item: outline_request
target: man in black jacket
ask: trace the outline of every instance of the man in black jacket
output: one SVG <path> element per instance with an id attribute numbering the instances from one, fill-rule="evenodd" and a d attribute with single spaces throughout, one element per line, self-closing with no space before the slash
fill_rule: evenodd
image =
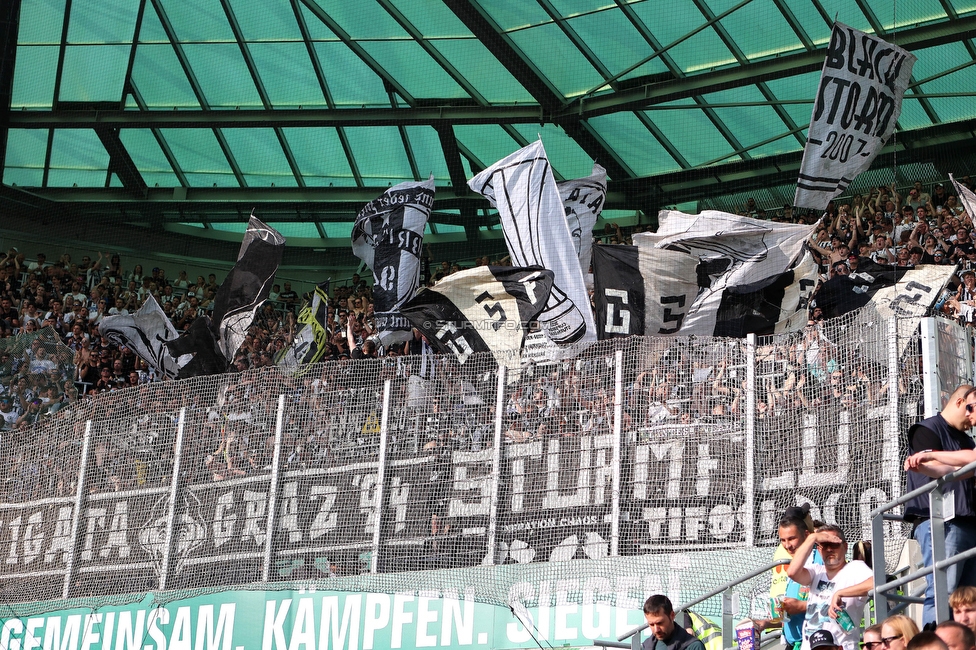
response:
<path id="1" fill-rule="evenodd" d="M 908 433 L 909 458 L 906 462 L 907 490 L 912 491 L 930 482 L 935 478 L 956 469 L 928 456 L 933 452 L 958 452 L 962 450 L 973 450 L 976 445 L 965 432 L 976 423 L 976 388 L 965 383 L 955 389 L 941 412 L 912 426 Z M 976 502 L 973 478 L 966 478 L 953 483 L 951 490 L 946 490 L 946 509 L 953 514 L 945 518 L 945 551 L 947 557 L 976 546 Z M 931 534 L 929 517 L 928 494 L 906 503 L 905 520 L 913 520 L 916 526 L 913 535 L 920 544 L 924 566 L 932 566 Z M 947 586 L 950 593 L 958 586 L 968 585 L 976 586 L 976 558 L 947 567 Z M 935 622 L 935 614 L 932 576 L 928 575 L 923 618 L 924 623 Z"/>
<path id="2" fill-rule="evenodd" d="M 642 646 L 643 650 L 704 650 L 704 645 L 698 638 L 689 633 L 683 628 L 675 624 L 675 615 L 672 604 L 666 596 L 660 595 L 653 595 L 646 600 L 643 607 L 643 612 L 652 636 L 644 641 Z"/>

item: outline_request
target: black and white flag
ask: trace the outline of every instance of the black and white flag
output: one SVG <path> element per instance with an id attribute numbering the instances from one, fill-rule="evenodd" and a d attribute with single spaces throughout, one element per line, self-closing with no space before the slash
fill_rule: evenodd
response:
<path id="1" fill-rule="evenodd" d="M 592 248 L 592 261 L 594 285 L 595 320 L 599 339 L 644 335 L 644 323 L 645 297 L 644 282 L 639 267 L 637 246 L 624 245 L 600 245 Z"/>
<path id="2" fill-rule="evenodd" d="M 955 180 L 954 176 L 950 172 L 949 177 L 953 185 L 960 204 L 965 210 L 970 219 L 976 218 L 976 194 L 960 183 Z"/>
<path id="3" fill-rule="evenodd" d="M 419 285 L 424 230 L 432 208 L 435 194 L 434 181 L 432 175 L 427 181 L 402 183 L 390 188 L 363 208 L 357 217 L 352 234 L 352 251 L 369 266 L 373 273 L 374 280 L 373 293 L 375 321 L 381 343 L 387 345 L 408 340 L 411 336 L 411 324 L 400 312 L 400 307 L 414 296 Z"/>
<path id="4" fill-rule="evenodd" d="M 469 181 L 470 188 L 486 197 L 497 207 L 508 250 L 514 265 L 520 267 L 540 266 L 553 271 L 555 283 L 546 306 L 538 318 L 543 331 L 552 343 L 561 346 L 596 341 L 596 331 L 577 251 L 567 224 L 566 212 L 541 141 L 536 141 L 487 168 Z"/>
<path id="5" fill-rule="evenodd" d="M 228 363 L 233 361 L 235 354 L 243 341 L 257 311 L 268 297 L 284 250 L 285 238 L 251 214 L 242 242 L 236 264 L 224 280 L 216 293 L 211 327 L 220 349 Z"/>
<path id="6" fill-rule="evenodd" d="M 518 365 L 520 352 L 526 335 L 547 303 L 553 282 L 553 272 L 538 267 L 530 268 L 480 266 L 449 275 L 432 288 L 423 289 L 412 299 L 401 307 L 401 313 L 441 352 L 454 354 L 462 364 L 475 352 L 492 352 L 500 364 L 513 367 Z"/>
<path id="7" fill-rule="evenodd" d="M 834 23 L 812 114 L 798 180 L 794 205 L 822 211 L 832 199 L 842 193 L 857 175 L 868 168 L 896 127 L 904 94 L 907 89 L 916 57 L 907 51 L 889 43 L 876 36 L 862 32 L 840 23 Z"/>
<path id="8" fill-rule="evenodd" d="M 661 211 L 658 232 L 635 234 L 634 241 L 640 251 L 639 262 L 645 285 L 645 335 L 690 335 L 713 336 L 717 330 L 721 307 L 727 295 L 743 290 L 751 294 L 777 282 L 801 260 L 805 240 L 812 234 L 815 226 L 776 223 L 717 211 L 704 211 L 698 215 L 689 215 L 674 211 Z"/>
<path id="9" fill-rule="evenodd" d="M 99 333 L 117 345 L 127 347 L 161 375 L 174 379 L 178 377 L 182 366 L 191 360 L 189 356 L 178 358 L 172 356 L 166 344 L 177 339 L 179 335 L 169 319 L 154 297 L 150 293 L 139 310 L 131 314 L 119 314 L 105 317 L 98 326 Z"/>
<path id="10" fill-rule="evenodd" d="M 593 229 L 601 213 L 606 199 L 607 187 L 606 170 L 598 164 L 594 164 L 591 175 L 584 178 L 558 182 L 557 186 L 564 206 L 567 223 L 579 259 L 581 270 L 584 274 L 589 273 L 593 243 Z"/>

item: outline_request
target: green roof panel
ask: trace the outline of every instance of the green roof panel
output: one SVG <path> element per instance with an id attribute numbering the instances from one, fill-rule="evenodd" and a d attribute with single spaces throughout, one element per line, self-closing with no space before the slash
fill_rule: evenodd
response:
<path id="1" fill-rule="evenodd" d="M 184 72 L 172 47 L 167 44 L 141 44 L 137 47 L 132 72 L 132 82 L 149 109 L 199 108 L 200 106 L 192 87 Z"/>
<path id="2" fill-rule="evenodd" d="M 182 43 L 204 43 L 235 42 L 233 32 L 228 22 L 219 0 L 194 0 L 190 2 L 183 0 L 156 0 L 169 20 L 175 32 L 176 38 Z"/>
<path id="3" fill-rule="evenodd" d="M 42 182 L 49 130 L 43 129 L 10 129 L 8 132 L 7 151 L 2 182 L 9 185 L 40 187 Z"/>
<path id="4" fill-rule="evenodd" d="M 413 25 L 427 38 L 432 40 L 466 38 L 474 41 L 474 37 L 464 24 L 443 2 L 432 2 L 426 3 L 413 0 L 393 0 L 389 2 Z"/>
<path id="5" fill-rule="evenodd" d="M 390 40 L 392 41 L 371 41 L 363 43 L 363 47 L 376 62 L 382 66 L 389 76 L 402 86 L 412 96 L 422 98 L 460 98 L 469 96 L 454 79 L 414 41 Z"/>
<path id="6" fill-rule="evenodd" d="M 680 169 L 679 165 L 663 146 L 648 130 L 633 113 L 618 113 L 598 117 L 590 120 L 590 124 L 603 141 L 607 143 L 636 175 L 656 174 Z"/>
<path id="7" fill-rule="evenodd" d="M 147 186 L 176 187 L 181 184 L 152 132 L 147 129 L 120 129 L 119 138 L 135 164 Z"/>
<path id="8" fill-rule="evenodd" d="M 93 130 L 74 129 L 55 130 L 51 149 L 48 187 L 104 187 L 107 179 L 109 155 Z"/>
<path id="9" fill-rule="evenodd" d="M 344 130 L 349 142 L 357 165 L 366 186 L 393 184 L 414 179 L 399 131 L 396 127 L 375 127 L 349 127 Z M 423 160 L 416 160 L 421 169 L 430 168 L 431 162 Z"/>
<path id="10" fill-rule="evenodd" d="M 480 41 L 468 39 L 447 39 L 435 41 L 431 43 L 439 52 L 449 60 L 468 83 L 490 104 L 530 103 L 534 101 L 533 97 L 517 80 L 510 71 L 501 64 Z"/>
<path id="11" fill-rule="evenodd" d="M 246 41 L 285 41 L 302 42 L 302 35 L 294 14 L 291 4 L 288 0 L 264 0 L 257 2 L 250 0 L 228 0 L 230 6 Z"/>
<path id="12" fill-rule="evenodd" d="M 12 90 L 11 108 L 51 108 L 57 73 L 59 50 L 58 46 L 27 46 L 19 45 L 17 49 L 17 58 Z"/>
<path id="13" fill-rule="evenodd" d="M 27 44 L 56 44 L 60 43 L 65 15 L 65 8 L 66 0 L 33 0 L 20 4 L 18 43 L 22 45 Z"/>
<path id="14" fill-rule="evenodd" d="M 731 144 L 723 137 L 713 122 L 699 109 L 679 109 L 648 112 L 651 119 L 660 129 L 665 137 L 678 149 L 689 163 L 694 166 L 709 162 L 733 151 Z M 670 104 L 692 105 L 694 100 L 688 99 Z"/>
<path id="15" fill-rule="evenodd" d="M 661 3 L 637 3 L 632 6 L 635 13 L 658 41 L 661 47 L 665 47 L 702 26 L 707 21 L 691 0 L 667 0 Z M 666 51 L 683 73 L 690 74 L 711 68 L 735 64 L 735 58 L 712 28 L 705 28 Z M 660 20 L 665 14 L 669 19 Z"/>
<path id="16" fill-rule="evenodd" d="M 380 106 L 389 107 L 389 97 L 383 85 L 383 80 L 344 44 L 340 42 L 316 42 L 315 47 L 332 99 L 337 106 Z"/>
<path id="17" fill-rule="evenodd" d="M 622 12 L 591 12 L 569 20 L 568 24 L 588 46 L 612 75 L 616 75 L 649 55 L 650 47 L 647 41 Z M 630 78 L 668 72 L 667 68 L 659 56 L 620 77 L 625 80 Z"/>
<path id="18" fill-rule="evenodd" d="M 284 128 L 283 132 L 302 175 L 304 182 L 309 186 L 356 186 L 355 181 L 336 129 L 330 128 Z"/>
<path id="19" fill-rule="evenodd" d="M 297 180 L 292 172 L 280 143 L 273 129 L 250 129 L 223 129 L 222 132 L 249 187 L 269 187 L 272 183 L 276 186 L 297 186 Z"/>
<path id="20" fill-rule="evenodd" d="M 555 174 L 558 179 L 569 179 L 587 176 L 591 173 L 593 161 L 587 153 L 560 127 L 549 124 L 542 127 L 536 124 L 523 124 L 514 126 L 528 142 L 532 142 L 541 137 Z"/>
<path id="21" fill-rule="evenodd" d="M 120 101 L 122 97 L 128 56 L 132 46 L 126 45 L 66 46 L 59 100 L 88 102 L 99 101 Z"/>
<path id="22" fill-rule="evenodd" d="M 214 185 L 221 187 L 235 187 L 239 185 L 213 131 L 206 129 L 166 129 L 162 134 L 178 165 L 183 171 L 190 186 L 204 187 Z"/>
<path id="23" fill-rule="evenodd" d="M 499 125 L 456 125 L 454 129 L 455 135 L 459 142 L 475 157 L 481 168 L 488 167 L 523 146 Z"/>
<path id="24" fill-rule="evenodd" d="M 254 43 L 249 46 L 256 67 L 272 106 L 276 108 L 325 107 L 326 102 L 306 47 L 303 43 L 282 42 Z"/>
<path id="25" fill-rule="evenodd" d="M 421 177 L 425 180 L 432 172 L 438 186 L 445 186 L 450 184 L 450 177 L 442 146 L 436 130 L 429 126 L 408 126 L 404 128 L 407 134 L 407 138 Z"/>
<path id="26" fill-rule="evenodd" d="M 566 97 L 574 97 L 605 81 L 557 25 L 551 23 L 545 25 L 512 33 L 511 38 L 519 48 L 534 64 L 552 85 Z"/>
<path id="27" fill-rule="evenodd" d="M 236 43 L 209 43 L 207 44 L 189 44 L 182 46 L 185 52 L 207 102 L 211 108 L 262 108 L 261 100 L 239 47 Z"/>
<path id="28" fill-rule="evenodd" d="M 71 44 L 113 44 L 132 43 L 140 3 L 129 0 L 72 0 L 67 42 Z"/>
<path id="29" fill-rule="evenodd" d="M 804 45 L 772 0 L 755 0 L 725 16 L 720 23 L 748 61 L 804 50 Z M 736 6 L 740 0 L 708 0 L 707 3 L 713 14 L 717 16 Z M 784 3 L 788 5 L 803 3 Z"/>

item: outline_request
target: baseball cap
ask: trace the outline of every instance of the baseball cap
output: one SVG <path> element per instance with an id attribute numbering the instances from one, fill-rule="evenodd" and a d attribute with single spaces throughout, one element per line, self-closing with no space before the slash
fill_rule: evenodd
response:
<path id="1" fill-rule="evenodd" d="M 811 650 L 815 650 L 817 648 L 836 647 L 837 645 L 831 632 L 822 629 L 816 631 L 809 636 L 809 646 Z"/>

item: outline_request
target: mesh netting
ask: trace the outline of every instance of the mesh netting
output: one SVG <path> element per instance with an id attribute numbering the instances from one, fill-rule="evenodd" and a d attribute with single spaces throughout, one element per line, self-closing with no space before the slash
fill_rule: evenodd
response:
<path id="1" fill-rule="evenodd" d="M 150 384 L 100 395 L 45 418 L 7 451 L 16 461 L 0 510 L 6 560 L 0 567 L 4 602 L 80 597 L 118 603 L 157 590 L 163 600 L 240 585 L 274 589 L 315 582 L 331 589 L 395 591 L 421 582 L 426 589 L 468 590 L 483 603 L 530 602 L 550 595 L 519 591 L 527 580 L 574 580 L 567 598 L 580 603 L 590 585 L 605 586 L 608 603 L 634 608 L 650 591 L 666 590 L 676 602 L 686 601 L 771 560 L 779 514 L 788 506 L 809 501 L 814 518 L 843 526 L 852 541 L 869 536 L 868 512 L 901 491 L 899 432 L 919 417 L 921 393 L 918 337 L 890 339 L 884 322 L 854 314 L 795 333 L 756 341 L 701 338 L 620 339 L 598 343 L 573 360 L 534 364 L 501 372 L 491 355 L 476 355 L 460 366 L 453 356 L 410 357 L 318 364 L 300 378 L 285 377 L 272 367 L 238 374 Z M 740 610 L 764 612 L 768 574 L 743 585 Z M 908 531 L 893 523 L 887 539 L 893 562 Z M 700 608 L 707 614 L 718 614 L 717 598 Z M 896 391 L 888 367 L 899 366 Z"/>

